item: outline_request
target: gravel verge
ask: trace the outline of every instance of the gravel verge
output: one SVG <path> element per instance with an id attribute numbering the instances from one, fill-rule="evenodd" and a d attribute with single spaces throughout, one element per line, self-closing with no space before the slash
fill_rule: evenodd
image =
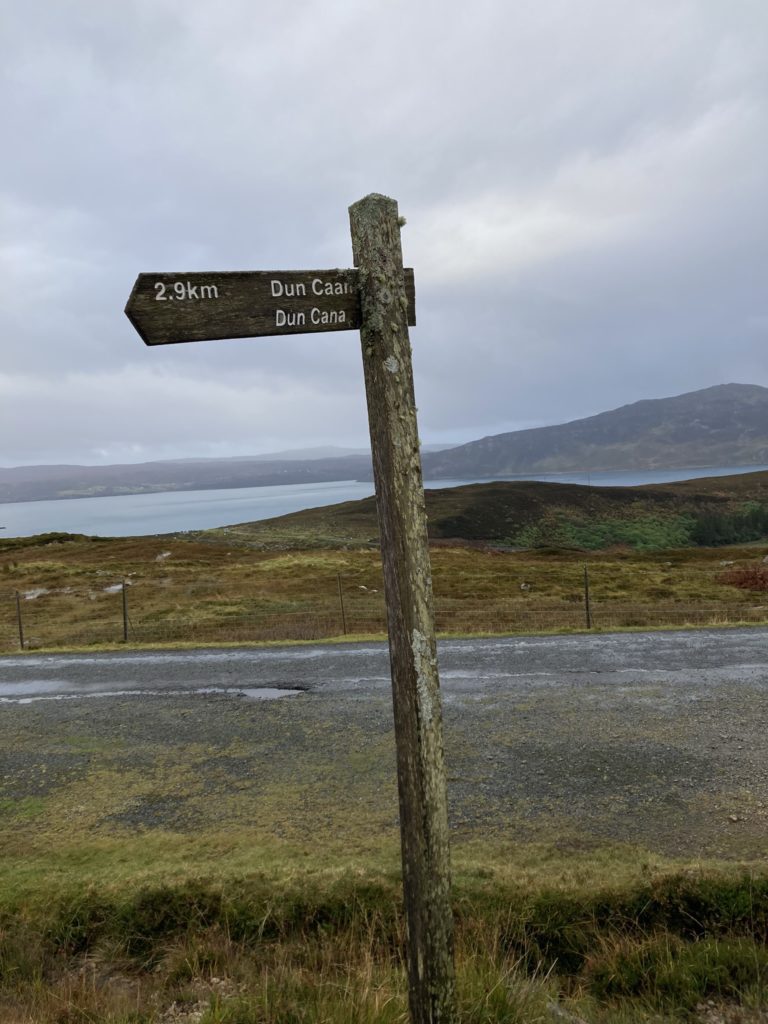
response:
<path id="1" fill-rule="evenodd" d="M 567 638 L 456 643 L 442 650 L 445 733 L 451 828 L 456 838 L 551 843 L 565 849 L 620 842 L 676 857 L 757 859 L 768 854 L 768 775 L 764 745 L 768 721 L 768 660 L 765 630 L 723 633 Z M 137 692 L 99 699 L 71 694 L 68 699 L 0 704 L 0 836 L 86 838 L 165 831 L 184 834 L 252 830 L 256 835 L 310 844 L 330 840 L 356 848 L 396 834 L 397 802 L 391 704 L 383 649 L 358 646 L 354 673 L 347 663 L 334 671 L 327 647 L 288 672 L 282 662 L 257 677 L 229 658 L 224 686 L 208 653 L 208 671 L 186 652 L 186 668 L 159 670 L 146 660 L 148 693 Z M 307 692 L 270 701 L 253 700 L 237 690 L 238 677 L 244 687 L 306 685 Z M 0 696 L 13 672 L 10 660 L 0 661 Z M 27 676 L 44 674 L 43 658 L 35 668 L 25 661 Z M 96 659 L 97 673 L 109 665 Z M 177 690 L 185 678 L 190 692 Z M 207 692 L 193 692 L 207 681 Z"/>

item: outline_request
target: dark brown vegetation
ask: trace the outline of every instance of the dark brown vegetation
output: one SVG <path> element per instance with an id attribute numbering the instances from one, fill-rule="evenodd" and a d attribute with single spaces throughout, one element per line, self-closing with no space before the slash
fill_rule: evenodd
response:
<path id="1" fill-rule="evenodd" d="M 742 589 L 757 592 L 768 591 L 768 565 L 760 563 L 740 566 L 729 569 L 720 575 L 720 580 L 725 584 Z"/>
<path id="2" fill-rule="evenodd" d="M 764 574 L 755 564 L 765 553 L 757 544 L 768 529 L 768 474 L 760 473 L 639 488 L 593 488 L 560 484 L 503 482 L 427 491 L 438 630 L 444 633 L 496 633 L 585 627 L 584 563 L 588 558 L 592 628 L 765 621 L 768 609 L 753 597 Z M 26 646 L 37 647 L 118 642 L 124 637 L 122 585 L 125 581 L 130 642 L 295 640 L 385 633 L 385 616 L 375 503 L 372 498 L 221 529 L 157 537 L 105 539 L 59 534 L 0 539 L 0 650 L 19 647 L 18 608 Z M 746 547 L 700 547 L 697 542 L 719 545 L 730 539 Z"/>
<path id="3" fill-rule="evenodd" d="M 157 744 L 121 723 L 120 742 L 95 730 L 96 713 L 67 710 L 50 734 L 18 707 L 4 741 L 11 759 L 27 751 L 39 774 L 39 789 L 18 796 L 12 770 L 3 781 L 11 794 L 0 801 L 4 870 L 0 884 L 0 1020 L 13 1024 L 316 1024 L 406 1024 L 407 1010 L 391 748 L 346 730 L 349 755 L 340 759 L 332 722 L 308 734 L 307 750 L 326 749 L 327 759 L 301 765 L 292 746 L 289 773 L 265 786 L 264 771 L 215 778 L 223 788 L 215 800 L 200 784 L 204 776 L 253 754 L 224 729 L 225 746 L 182 742 L 192 708 L 166 710 Z M 550 1024 L 636 1024 L 647 1021 L 764 1022 L 768 997 L 768 890 L 764 870 L 752 865 L 670 862 L 641 848 L 564 835 L 529 846 L 495 832 L 454 846 L 459 1018 L 469 1024 L 534 1021 Z M 584 538 L 605 542 L 610 523 L 634 524 L 635 533 L 588 557 L 592 612 L 597 628 L 665 623 L 766 621 L 768 605 L 741 581 L 762 581 L 768 545 L 696 547 L 694 527 L 729 535 L 761 530 L 766 474 L 605 492 L 562 485 L 492 484 L 428 494 L 438 629 L 462 633 L 584 627 Z M 341 635 L 339 577 L 349 632 L 384 634 L 380 563 L 372 500 L 198 535 L 101 540 L 63 535 L 0 541 L 0 641 L 6 651 L 18 646 L 15 594 L 19 593 L 28 646 L 113 643 L 122 636 L 122 580 L 126 580 L 131 642 L 279 639 Z M 166 824 L 131 835 L 129 822 L 138 807 L 195 805 L 216 827 Z M 54 791 L 43 751 L 82 760 L 83 770 Z M 754 804 L 754 823 L 733 812 L 720 826 L 749 831 L 751 857 L 762 840 L 763 803 Z M 297 712 L 279 707 L 276 734 L 288 736 Z M 560 540 L 559 546 L 511 550 L 528 532 L 528 541 Z M 487 768 L 483 743 L 473 743 L 462 756 Z M 682 818 L 676 806 L 657 810 L 673 832 Z M 667 723 L 663 749 L 671 744 L 669 729 L 691 730 L 683 715 Z M 682 528 L 686 546 L 653 551 Z M 234 815 L 224 825 L 215 818 L 223 806 Z M 358 800 L 367 783 L 372 804 Z"/>

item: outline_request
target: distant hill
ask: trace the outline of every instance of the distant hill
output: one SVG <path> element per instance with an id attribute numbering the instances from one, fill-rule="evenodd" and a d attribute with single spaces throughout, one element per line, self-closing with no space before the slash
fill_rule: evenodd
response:
<path id="1" fill-rule="evenodd" d="M 665 399 L 646 400 L 565 424 L 501 434 L 438 451 L 436 445 L 425 445 L 421 452 L 425 479 L 501 479 L 514 476 L 570 472 L 768 465 L 768 387 L 729 383 Z M 371 456 L 367 451 L 316 448 L 246 457 L 172 460 L 109 466 L 26 466 L 0 469 L 0 502 L 115 495 L 150 492 L 219 489 L 346 480 L 372 480 Z"/>
<path id="2" fill-rule="evenodd" d="M 0 468 L 0 503 L 49 499 L 109 496 L 142 493 L 238 488 L 284 484 L 313 483 L 352 479 L 369 478 L 371 473 L 370 454 L 334 458 L 288 459 L 245 458 L 166 461 L 100 466 L 55 465 Z"/>
<path id="3" fill-rule="evenodd" d="M 459 541 L 525 548 L 547 546 L 593 549 L 619 545 L 645 549 L 749 542 L 768 538 L 768 471 L 637 487 L 597 487 L 546 482 L 498 482 L 430 490 L 426 492 L 429 537 L 434 541 Z M 184 535 L 266 548 L 360 547 L 379 544 L 375 499 L 371 498 L 297 512 L 277 518 Z"/>
<path id="4" fill-rule="evenodd" d="M 55 499 L 110 496 L 143 493 L 239 488 L 287 484 L 316 483 L 344 480 L 372 480 L 371 456 L 369 450 L 345 449 L 328 447 L 238 457 L 167 460 L 141 463 L 94 466 L 84 465 L 49 465 L 0 467 L 0 503 Z M 428 445 L 423 449 L 428 452 L 445 450 L 447 445 Z"/>
<path id="5" fill-rule="evenodd" d="M 440 453 L 423 456 L 424 474 L 428 479 L 496 477 L 568 471 L 628 470 L 760 465 L 768 463 L 768 388 L 753 385 L 724 384 L 666 399 L 645 400 L 569 423 L 494 435 Z"/>

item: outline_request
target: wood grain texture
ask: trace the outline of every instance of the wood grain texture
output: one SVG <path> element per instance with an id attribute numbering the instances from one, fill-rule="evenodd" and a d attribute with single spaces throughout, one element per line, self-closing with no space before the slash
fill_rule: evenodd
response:
<path id="1" fill-rule="evenodd" d="M 396 201 L 372 194 L 349 208 L 354 259 L 358 268 L 363 320 L 361 335 L 387 608 L 397 754 L 404 892 L 408 931 L 408 960 L 410 1007 L 413 1024 L 447 1024 L 455 1021 L 453 922 L 450 900 L 450 869 L 441 708 L 434 628 L 433 599 L 408 326 L 408 305 L 404 287 L 399 222 Z"/>
<path id="2" fill-rule="evenodd" d="M 138 276 L 124 311 L 145 343 L 150 346 L 198 341 L 359 329 L 361 325 L 361 309 L 357 269 L 330 270 L 164 273 L 143 273 Z M 415 290 L 413 269 L 403 271 L 408 305 L 408 324 L 415 325 Z"/>

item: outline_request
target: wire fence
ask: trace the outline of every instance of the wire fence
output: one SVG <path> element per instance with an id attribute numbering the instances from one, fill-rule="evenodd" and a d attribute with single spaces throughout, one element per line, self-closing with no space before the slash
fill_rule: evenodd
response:
<path id="1" fill-rule="evenodd" d="M 348 635 L 385 635 L 386 612 L 380 578 L 376 587 L 334 573 L 275 593 L 267 586 L 204 579 L 192 574 L 183 580 L 131 579 L 44 586 L 0 589 L 0 651 L 108 644 L 210 643 L 317 640 Z M 660 577 L 659 570 L 644 572 L 577 566 L 572 563 L 521 573 L 510 570 L 463 581 L 438 572 L 435 579 L 436 631 L 443 634 L 508 634 L 532 632 L 768 622 L 768 595 L 727 586 L 721 567 L 680 571 Z"/>

